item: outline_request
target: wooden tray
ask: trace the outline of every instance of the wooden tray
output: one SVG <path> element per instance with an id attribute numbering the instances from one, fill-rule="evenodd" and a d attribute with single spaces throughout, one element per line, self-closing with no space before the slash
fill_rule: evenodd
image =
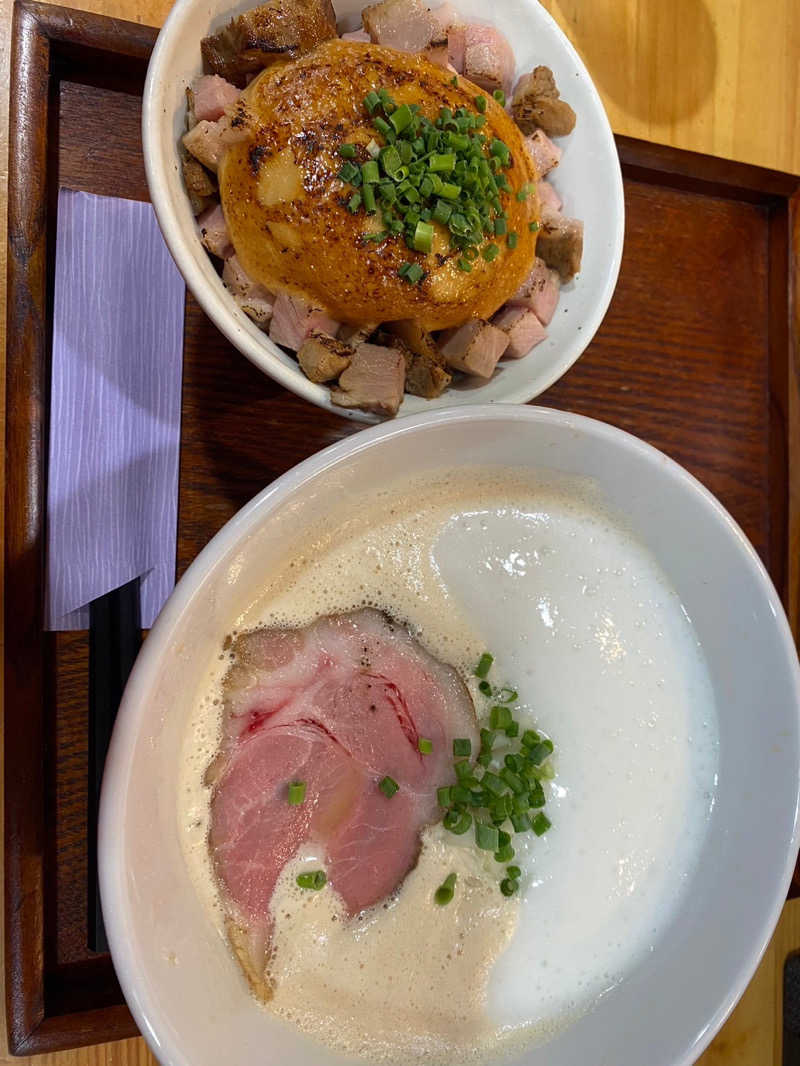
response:
<path id="1" fill-rule="evenodd" d="M 87 951 L 87 635 L 42 633 L 42 605 L 50 339 L 56 194 L 59 186 L 146 200 L 139 131 L 141 94 L 155 29 L 27 1 L 16 6 L 12 55 L 7 373 L 5 739 L 5 953 L 9 1044 L 15 1054 L 33 1054 L 135 1034 L 108 956 Z M 798 609 L 798 460 L 800 444 L 796 334 L 799 178 L 621 139 L 618 144 L 626 178 L 627 246 L 616 295 L 601 329 L 580 362 L 539 401 L 611 422 L 665 450 L 704 482 L 735 516 L 762 555 L 796 626 Z M 221 525 L 263 486 L 311 453 L 358 430 L 354 424 L 313 407 L 277 387 L 231 348 L 187 295 L 177 567 L 179 575 Z"/>

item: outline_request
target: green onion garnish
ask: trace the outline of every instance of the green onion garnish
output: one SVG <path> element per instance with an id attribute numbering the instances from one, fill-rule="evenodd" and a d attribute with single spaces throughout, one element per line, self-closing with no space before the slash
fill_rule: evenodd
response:
<path id="1" fill-rule="evenodd" d="M 377 183 L 380 179 L 380 173 L 378 163 L 373 159 L 371 159 L 361 166 L 362 184 Z"/>
<path id="2" fill-rule="evenodd" d="M 381 791 L 387 798 L 392 798 L 399 789 L 399 785 L 394 779 L 387 775 L 380 781 L 378 786 Z"/>
<path id="3" fill-rule="evenodd" d="M 500 883 L 500 889 L 503 895 L 509 897 L 513 896 L 518 891 L 519 885 L 518 881 L 516 879 L 508 878 L 504 878 Z"/>
<path id="4" fill-rule="evenodd" d="M 419 737 L 418 742 L 418 750 L 423 754 L 431 754 L 433 750 L 433 745 L 431 739 Z"/>
<path id="5" fill-rule="evenodd" d="M 529 222 L 529 228 L 528 226 L 530 232 L 536 232 L 539 230 L 540 226 L 538 221 Z"/>
<path id="6" fill-rule="evenodd" d="M 539 812 L 534 818 L 532 822 L 532 826 L 534 833 L 538 836 L 542 836 L 550 828 L 552 824 L 548 818 L 543 812 Z"/>
<path id="7" fill-rule="evenodd" d="M 317 891 L 323 888 L 326 883 L 327 879 L 325 872 L 321 870 L 298 874 L 296 878 L 297 885 L 302 888 Z"/>
<path id="8" fill-rule="evenodd" d="M 469 738 L 455 738 L 453 741 L 453 755 L 461 757 L 470 757 L 472 748 L 471 741 Z"/>
<path id="9" fill-rule="evenodd" d="M 437 801 L 440 807 L 446 809 L 450 807 L 452 803 L 452 788 L 449 786 L 444 786 L 437 789 Z"/>
<path id="10" fill-rule="evenodd" d="M 412 242 L 414 249 L 427 254 L 431 252 L 433 239 L 434 229 L 433 225 L 428 222 L 420 221 L 417 222 Z"/>
<path id="11" fill-rule="evenodd" d="M 519 733 L 519 724 L 516 720 L 512 720 L 512 722 L 506 727 L 505 732 L 507 737 L 512 738 L 516 738 Z"/>
<path id="12" fill-rule="evenodd" d="M 457 877 L 456 873 L 450 873 L 436 890 L 434 896 L 434 900 L 437 905 L 443 906 L 448 904 L 452 901 L 454 894 L 454 888 L 456 883 Z"/>
<path id="13" fill-rule="evenodd" d="M 351 159 L 355 158 L 357 149 L 355 144 L 346 143 L 339 146 L 339 154 L 342 158 Z"/>
<path id="14" fill-rule="evenodd" d="M 478 688 L 481 693 L 482 694 L 487 697 L 491 696 L 492 692 L 492 688 L 488 681 L 483 680 L 479 684 Z"/>
<path id="15" fill-rule="evenodd" d="M 521 877 L 521 868 L 515 865 L 507 866 L 506 872 L 509 878 L 517 880 Z"/>
<path id="16" fill-rule="evenodd" d="M 475 840 L 477 845 L 480 849 L 494 852 L 498 849 L 499 837 L 498 829 L 483 822 L 475 822 Z"/>
<path id="17" fill-rule="evenodd" d="M 482 654 L 475 669 L 475 676 L 481 679 L 485 679 L 488 675 L 490 669 L 494 661 L 493 656 L 487 652 Z"/>
<path id="18" fill-rule="evenodd" d="M 371 115 L 380 102 L 378 94 L 371 90 L 365 97 L 363 101 L 364 105 Z"/>
<path id="19" fill-rule="evenodd" d="M 490 243 L 482 250 L 483 257 L 487 262 L 491 262 L 500 254 L 500 247 L 494 243 Z"/>
<path id="20" fill-rule="evenodd" d="M 361 205 L 362 201 L 361 193 L 355 192 L 349 200 L 347 205 L 348 209 L 351 213 L 355 213 Z"/>
<path id="21" fill-rule="evenodd" d="M 487 101 L 485 97 L 481 95 L 474 97 L 474 103 L 477 110 L 482 114 L 486 111 Z"/>
<path id="22" fill-rule="evenodd" d="M 496 705 L 491 707 L 490 716 L 490 725 L 492 729 L 499 730 L 506 730 L 511 723 L 512 719 L 511 710 L 506 706 L 500 705 Z"/>
<path id="23" fill-rule="evenodd" d="M 288 789 L 288 801 L 290 805 L 300 805 L 304 803 L 306 792 L 306 783 L 301 781 L 289 782 Z"/>
<path id="24" fill-rule="evenodd" d="M 541 739 L 540 735 L 534 731 L 527 728 L 523 733 L 521 739 L 521 744 L 527 748 L 531 748 L 540 743 Z"/>
<path id="25" fill-rule="evenodd" d="M 364 184 L 361 193 L 364 207 L 368 214 L 374 214 L 376 210 L 376 198 L 373 185 L 369 184 Z"/>
<path id="26" fill-rule="evenodd" d="M 502 89 L 495 89 L 492 94 L 495 100 L 499 103 L 501 107 L 505 107 L 506 100 L 505 95 Z"/>
<path id="27" fill-rule="evenodd" d="M 507 241 L 508 247 L 512 250 L 516 248 L 518 241 L 518 234 L 513 231 L 508 233 L 507 237 Z"/>
<path id="28" fill-rule="evenodd" d="M 507 234 L 507 223 L 505 218 L 499 217 L 495 219 L 494 226 L 494 234 L 497 236 L 501 236 Z"/>
<path id="29" fill-rule="evenodd" d="M 467 832 L 472 824 L 472 817 L 469 812 L 463 811 L 449 810 L 445 816 L 443 821 L 444 827 L 455 835 L 462 835 Z"/>
<path id="30" fill-rule="evenodd" d="M 513 847 L 509 844 L 505 845 L 501 845 L 494 854 L 495 861 L 496 861 L 500 864 L 505 864 L 509 862 L 514 858 L 515 852 Z"/>

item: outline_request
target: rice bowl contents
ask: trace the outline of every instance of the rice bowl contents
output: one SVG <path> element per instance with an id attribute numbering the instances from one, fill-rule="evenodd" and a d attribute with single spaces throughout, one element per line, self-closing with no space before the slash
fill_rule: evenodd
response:
<path id="1" fill-rule="evenodd" d="M 624 979 L 664 936 L 699 853 L 716 787 L 716 714 L 705 662 L 691 623 L 650 553 L 597 503 L 590 484 L 539 484 L 504 469 L 394 483 L 387 490 L 329 517 L 324 528 L 311 530 L 282 568 L 267 575 L 249 610 L 231 622 L 231 643 L 208 677 L 185 746 L 180 817 L 192 880 L 226 938 L 236 913 L 216 873 L 208 846 L 214 786 L 206 772 L 224 746 L 226 683 L 236 642 L 253 633 L 299 632 L 330 616 L 377 610 L 402 620 L 428 655 L 455 668 L 471 695 L 481 727 L 487 726 L 497 686 L 513 681 L 520 726 L 556 738 L 554 778 L 542 781 L 553 825 L 547 833 L 514 835 L 521 891 L 506 897 L 495 857 L 435 821 L 421 832 L 418 864 L 381 900 L 357 911 L 337 892 L 326 841 L 308 839 L 285 859 L 270 900 L 271 940 L 265 959 L 266 1007 L 331 1045 L 378 1062 L 476 1062 L 546 1037 L 592 1006 L 607 988 Z M 488 647 L 493 651 L 491 698 L 474 670 Z M 262 699 L 256 687 L 247 686 L 248 715 Z M 450 898 L 443 907 L 435 896 L 453 874 Z M 403 781 L 397 775 L 398 792 L 382 793 L 388 806 L 402 795 Z M 302 793 L 287 762 L 285 787 Z M 416 737 L 422 763 L 430 753 Z"/>
<path id="2" fill-rule="evenodd" d="M 339 36 L 328 0 L 270 0 L 202 41 L 206 73 L 187 86 L 189 128 L 182 140 L 184 181 L 205 248 L 222 263 L 222 281 L 238 305 L 277 344 L 292 353 L 310 381 L 329 386 L 332 404 L 385 416 L 397 414 L 405 392 L 432 400 L 463 377 L 476 383 L 490 380 L 504 359 L 521 359 L 545 339 L 561 287 L 581 270 L 583 223 L 562 213 L 562 202 L 545 177 L 560 161 L 562 150 L 547 134 L 568 135 L 576 115 L 561 97 L 550 69 L 540 65 L 514 83 L 515 60 L 509 44 L 495 28 L 464 20 L 448 5 L 430 11 L 417 0 L 384 0 L 363 10 L 364 30 Z"/>

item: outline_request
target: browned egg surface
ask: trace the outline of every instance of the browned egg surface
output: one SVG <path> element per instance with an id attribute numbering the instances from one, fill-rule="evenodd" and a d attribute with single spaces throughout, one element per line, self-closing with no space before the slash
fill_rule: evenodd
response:
<path id="1" fill-rule="evenodd" d="M 247 273 L 270 290 L 286 290 L 324 307 L 336 320 L 359 323 L 415 318 L 428 330 L 457 325 L 473 317 L 489 318 L 518 288 L 533 266 L 536 238 L 528 223 L 539 215 L 535 192 L 520 203 L 515 192 L 537 176 L 517 125 L 490 96 L 468 80 L 436 66 L 423 57 L 381 47 L 336 39 L 322 44 L 301 59 L 271 66 L 244 93 L 252 137 L 231 147 L 220 166 L 220 194 L 235 251 Z M 471 272 L 462 271 L 456 263 L 463 253 L 450 249 L 448 231 L 437 223 L 432 253 L 425 255 L 410 250 L 401 235 L 376 244 L 362 240 L 365 234 L 382 229 L 380 215 L 350 214 L 345 205 L 354 190 L 336 177 L 343 162 L 337 151 L 342 143 L 384 142 L 372 127 L 362 101 L 369 91 L 385 88 L 398 104 L 417 104 L 424 115 L 435 121 L 441 107 L 475 109 L 475 96 L 487 96 L 485 135 L 502 139 L 511 151 L 512 165 L 504 171 L 513 192 L 503 198 L 509 231 L 519 234 L 516 249 L 509 249 L 504 237 L 496 239 L 501 253 L 491 263 L 478 256 Z M 406 261 L 418 261 L 428 275 L 415 286 L 398 277 L 398 268 Z"/>

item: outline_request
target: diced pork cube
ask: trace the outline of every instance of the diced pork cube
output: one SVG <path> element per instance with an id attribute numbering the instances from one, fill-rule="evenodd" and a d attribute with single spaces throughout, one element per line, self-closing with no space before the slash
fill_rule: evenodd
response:
<path id="1" fill-rule="evenodd" d="M 193 214 L 199 215 L 217 200 L 217 186 L 206 169 L 192 156 L 187 153 L 182 153 L 182 171 L 186 188 Z"/>
<path id="2" fill-rule="evenodd" d="M 511 107 L 511 113 L 521 130 L 527 134 L 533 133 L 538 127 L 551 136 L 560 136 L 570 134 L 575 127 L 576 117 L 571 106 L 561 99 L 551 70 L 544 66 L 537 66 L 532 73 L 521 76 L 515 87 Z"/>
<path id="3" fill-rule="evenodd" d="M 238 98 L 240 90 L 229 82 L 215 74 L 198 76 L 192 83 L 192 92 L 195 117 L 197 121 L 215 121 L 223 116 L 229 107 L 233 105 Z"/>
<path id="4" fill-rule="evenodd" d="M 405 385 L 405 392 L 428 399 L 438 397 L 445 390 L 452 380 L 452 375 L 448 373 L 440 363 L 424 355 L 412 354 L 411 359 L 407 366 Z"/>
<path id="5" fill-rule="evenodd" d="M 561 199 L 551 183 L 541 179 L 537 186 L 540 205 L 541 209 L 547 209 L 553 212 L 560 212 L 563 205 Z"/>
<path id="6" fill-rule="evenodd" d="M 301 298 L 280 291 L 275 300 L 269 334 L 271 340 L 296 352 L 311 333 L 315 331 L 328 334 L 332 336 L 336 334 L 339 324 L 322 309 L 314 306 Z"/>
<path id="7" fill-rule="evenodd" d="M 350 364 L 353 351 L 347 344 L 321 332 L 314 331 L 301 345 L 297 353 L 298 361 L 307 378 L 316 383 L 323 383 L 336 379 Z"/>
<path id="8" fill-rule="evenodd" d="M 533 311 L 523 307 L 510 306 L 504 308 L 494 316 L 492 322 L 495 327 L 505 333 L 508 338 L 508 345 L 503 356 L 517 359 L 524 357 L 547 336 L 546 330 Z"/>
<path id="9" fill-rule="evenodd" d="M 267 2 L 236 17 L 218 33 L 201 40 L 201 50 L 206 70 L 221 76 L 239 87 L 244 87 L 249 75 L 266 67 L 278 59 L 295 58 L 311 50 L 324 41 L 337 36 L 335 14 L 330 0 L 267 0 Z"/>
<path id="10" fill-rule="evenodd" d="M 401 340 L 412 353 L 426 357 L 443 366 L 444 359 L 430 332 L 422 328 L 418 322 L 410 319 L 387 323 L 385 328 L 388 332 Z"/>
<path id="11" fill-rule="evenodd" d="M 262 329 L 266 329 L 271 319 L 275 300 L 274 295 L 258 283 L 254 282 L 245 272 L 235 254 L 225 260 L 222 277 L 223 282 L 243 311 Z"/>
<path id="12" fill-rule="evenodd" d="M 197 220 L 200 231 L 202 243 L 211 254 L 222 259 L 226 259 L 233 254 L 233 248 L 224 215 L 220 204 L 215 204 L 200 215 Z"/>
<path id="13" fill-rule="evenodd" d="M 508 346 L 510 340 L 504 332 L 484 320 L 474 319 L 457 328 L 446 330 L 439 337 L 439 346 L 448 366 L 468 374 L 486 379 L 491 378 L 497 363 Z"/>
<path id="14" fill-rule="evenodd" d="M 448 38 L 445 36 L 438 40 L 432 40 L 424 52 L 425 57 L 432 63 L 445 69 L 450 69 L 449 58 L 449 51 Z"/>
<path id="15" fill-rule="evenodd" d="M 432 41 L 441 40 L 444 36 L 435 20 L 426 6 L 419 0 L 382 0 L 365 8 L 362 12 L 362 20 L 372 42 L 403 51 L 415 53 L 425 51 Z"/>
<path id="16" fill-rule="evenodd" d="M 558 273 L 547 266 L 542 259 L 537 257 L 532 271 L 508 303 L 513 306 L 521 306 L 532 310 L 543 325 L 548 325 L 552 319 L 559 298 L 560 288 L 560 281 Z"/>
<path id="17" fill-rule="evenodd" d="M 451 25 L 447 32 L 449 63 L 456 72 L 460 74 L 464 73 L 465 54 L 466 46 L 466 24 L 457 22 Z"/>
<path id="18" fill-rule="evenodd" d="M 357 30 L 348 32 L 341 35 L 341 40 L 365 43 L 370 43 L 370 38 L 369 34 L 362 26 Z"/>
<path id="19" fill-rule="evenodd" d="M 446 34 L 451 26 L 462 21 L 460 15 L 452 4 L 448 0 L 440 6 L 431 10 L 430 13 L 442 33 Z"/>
<path id="20" fill-rule="evenodd" d="M 350 365 L 341 375 L 338 388 L 330 390 L 333 404 L 348 408 L 356 408 L 386 416 L 396 415 L 403 397 L 406 370 L 403 353 L 396 349 L 362 342 L 354 351 Z"/>
<path id="21" fill-rule="evenodd" d="M 199 122 L 183 136 L 183 145 L 199 162 L 215 173 L 221 158 L 231 145 L 247 138 L 248 130 L 246 123 L 232 125 L 229 117 L 225 116 L 214 122 L 204 120 Z"/>
<path id="22" fill-rule="evenodd" d="M 490 92 L 499 89 L 509 94 L 511 88 L 515 67 L 514 55 L 508 40 L 494 27 L 469 22 L 466 26 L 463 73 L 466 77 Z"/>
<path id="23" fill-rule="evenodd" d="M 583 221 L 569 218 L 553 212 L 543 211 L 536 247 L 539 255 L 546 265 L 558 272 L 562 283 L 571 280 L 580 269 L 583 249 Z"/>
<path id="24" fill-rule="evenodd" d="M 562 149 L 553 143 L 541 129 L 537 129 L 532 135 L 526 138 L 526 145 L 540 179 L 559 164 L 562 154 Z"/>

